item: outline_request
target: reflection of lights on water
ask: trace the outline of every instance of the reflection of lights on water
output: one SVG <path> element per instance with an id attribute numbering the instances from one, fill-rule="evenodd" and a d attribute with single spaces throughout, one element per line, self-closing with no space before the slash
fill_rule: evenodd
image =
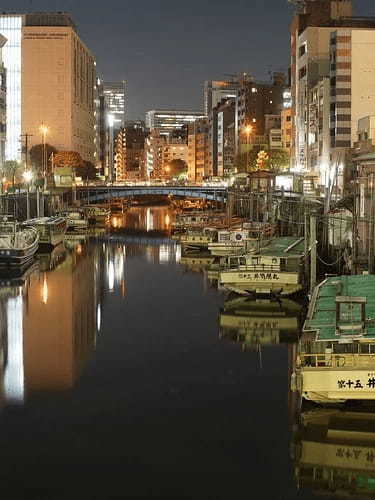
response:
<path id="1" fill-rule="evenodd" d="M 78 244 L 76 249 L 76 253 L 79 255 L 81 255 L 83 251 L 83 248 L 81 244 Z"/>
<path id="2" fill-rule="evenodd" d="M 167 263 L 171 260 L 172 254 L 172 250 L 171 246 L 167 245 L 160 245 L 159 250 L 159 262 L 162 263 Z"/>
<path id="3" fill-rule="evenodd" d="M 168 228 L 170 225 L 171 220 L 169 215 L 168 213 L 165 217 L 165 226 Z"/>
<path id="4" fill-rule="evenodd" d="M 115 276 L 117 281 L 119 282 L 122 280 L 124 271 L 124 257 L 122 252 L 115 255 Z"/>
<path id="5" fill-rule="evenodd" d="M 4 387 L 6 396 L 9 401 L 15 403 L 23 403 L 24 399 L 24 376 L 23 353 L 23 300 L 21 296 L 9 299 L 7 306 L 7 327 L 8 343 L 7 364 L 4 376 Z"/>
<path id="6" fill-rule="evenodd" d="M 121 227 L 121 219 L 119 217 L 113 216 L 111 219 L 111 223 L 112 227 L 116 229 L 117 228 Z"/>
<path id="7" fill-rule="evenodd" d="M 100 332 L 101 328 L 101 306 L 100 302 L 97 306 L 97 331 Z"/>
<path id="8" fill-rule="evenodd" d="M 46 274 L 45 272 L 44 274 L 42 288 L 42 302 L 46 305 L 48 302 L 48 286 Z"/>
<path id="9" fill-rule="evenodd" d="M 152 210 L 151 212 L 151 208 L 147 208 L 146 215 L 146 230 L 149 231 L 153 230 L 154 228 Z"/>
<path id="10" fill-rule="evenodd" d="M 110 261 L 108 265 L 108 287 L 110 291 L 112 291 L 114 290 L 115 278 L 115 270 L 113 261 Z"/>
<path id="11" fill-rule="evenodd" d="M 176 263 L 180 263 L 181 261 L 181 245 L 176 245 L 175 252 Z"/>

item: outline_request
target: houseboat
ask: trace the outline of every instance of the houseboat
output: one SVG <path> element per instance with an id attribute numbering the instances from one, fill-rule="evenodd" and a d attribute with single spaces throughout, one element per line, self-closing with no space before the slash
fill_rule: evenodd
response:
<path id="1" fill-rule="evenodd" d="M 219 318 L 220 338 L 225 339 L 242 344 L 244 350 L 253 350 L 259 346 L 268 345 L 277 345 L 281 343 L 297 342 L 300 329 L 300 322 L 302 314 L 302 305 L 288 299 L 281 299 L 280 301 L 262 300 L 252 300 L 248 297 L 238 297 L 235 299 L 225 301 L 224 306 L 221 310 Z"/>
<path id="2" fill-rule="evenodd" d="M 84 210 L 79 208 L 70 208 L 72 209 L 67 209 L 60 213 L 60 216 L 66 218 L 67 222 L 67 232 L 76 232 L 81 233 L 86 231 L 88 227 L 88 219 L 86 218 Z"/>
<path id="3" fill-rule="evenodd" d="M 243 256 L 239 258 L 240 264 L 237 268 L 224 269 L 220 272 L 219 283 L 230 291 L 245 295 L 249 294 L 264 295 L 275 295 L 288 296 L 303 290 L 304 286 L 304 239 L 292 237 L 279 237 L 267 241 L 264 247 L 250 256 Z"/>
<path id="4" fill-rule="evenodd" d="M 262 241 L 262 240 L 271 238 L 275 234 L 276 226 L 271 224 L 253 223 L 243 224 L 241 229 L 233 229 L 219 230 L 217 234 L 217 241 L 213 242 L 208 245 L 208 248 L 212 255 L 217 256 L 222 256 L 240 254 L 259 251 Z"/>
<path id="5" fill-rule="evenodd" d="M 375 490 L 375 414 L 369 409 L 354 409 L 349 410 L 320 408 L 312 410 L 304 410 L 293 423 L 293 438 L 291 446 L 291 452 L 294 468 L 295 479 L 299 490 L 306 489 L 321 497 L 342 499 L 349 498 L 360 500 L 374 498 Z"/>
<path id="6" fill-rule="evenodd" d="M 85 215 L 89 223 L 90 224 L 101 225 L 105 225 L 109 223 L 111 212 L 109 206 L 105 204 L 101 205 L 97 204 L 98 205 L 88 205 L 83 207 Z"/>
<path id="7" fill-rule="evenodd" d="M 196 211 L 198 212 L 183 213 L 177 214 L 175 220 L 172 224 L 172 229 L 178 231 L 197 228 L 201 228 L 210 225 L 216 226 L 221 224 L 225 224 L 227 217 L 226 213 L 220 212 L 212 212 Z"/>
<path id="8" fill-rule="evenodd" d="M 22 226 L 15 221 L 12 216 L 0 216 L 0 266 L 13 267 L 24 266 L 28 263 L 31 262 L 39 246 L 39 233 L 32 227 Z"/>
<path id="9" fill-rule="evenodd" d="M 183 248 L 187 251 L 195 251 L 205 249 L 207 250 L 209 245 L 210 244 L 217 240 L 217 229 L 213 227 L 208 227 L 201 230 L 191 230 L 180 236 L 179 240 Z"/>
<path id="10" fill-rule="evenodd" d="M 39 245 L 47 245 L 55 247 L 56 246 L 63 242 L 67 228 L 67 220 L 63 217 L 58 216 L 56 217 L 49 217 L 37 218 L 29 220 L 21 224 L 23 227 L 30 226 L 37 230 L 39 237 Z"/>
<path id="11" fill-rule="evenodd" d="M 320 403 L 340 403 L 350 400 L 375 400 L 375 275 L 354 275 L 327 278 L 314 290 L 298 348 L 294 372 L 292 376 L 292 390 L 299 393 L 304 399 Z"/>

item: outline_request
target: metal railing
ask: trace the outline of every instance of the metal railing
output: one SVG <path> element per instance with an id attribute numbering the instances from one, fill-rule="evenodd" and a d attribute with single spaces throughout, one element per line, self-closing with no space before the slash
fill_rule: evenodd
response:
<path id="1" fill-rule="evenodd" d="M 355 353 L 351 354 L 300 354 L 297 361 L 300 366 L 306 368 L 354 368 L 358 367 L 363 368 L 370 368 L 375 366 L 375 354 L 368 354 Z"/>

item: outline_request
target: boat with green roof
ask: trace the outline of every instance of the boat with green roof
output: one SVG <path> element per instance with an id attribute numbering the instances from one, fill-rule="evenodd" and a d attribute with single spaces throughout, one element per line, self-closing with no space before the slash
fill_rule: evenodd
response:
<path id="1" fill-rule="evenodd" d="M 327 278 L 314 290 L 298 348 L 294 373 L 292 377 L 292 390 L 299 392 L 303 398 L 320 403 L 340 403 L 350 400 L 375 400 L 375 275 L 354 275 Z"/>
<path id="2" fill-rule="evenodd" d="M 261 295 L 277 295 L 288 296 L 303 290 L 305 286 L 304 266 L 305 256 L 305 245 L 304 238 L 290 237 L 278 237 L 265 242 L 263 247 L 257 252 L 239 258 L 239 265 L 236 267 L 232 267 L 233 260 L 229 260 L 231 267 L 220 271 L 219 278 L 220 285 L 233 292 L 244 295 L 252 294 Z"/>

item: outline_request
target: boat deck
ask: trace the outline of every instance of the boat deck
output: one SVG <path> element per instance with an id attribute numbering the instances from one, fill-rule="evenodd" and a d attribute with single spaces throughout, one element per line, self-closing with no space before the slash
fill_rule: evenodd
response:
<path id="1" fill-rule="evenodd" d="M 277 257 L 281 257 L 300 256 L 304 254 L 305 250 L 304 238 L 288 237 L 279 237 L 274 239 L 269 240 L 268 244 L 261 248 L 259 254 L 264 256 Z"/>
<path id="2" fill-rule="evenodd" d="M 365 329 L 361 336 L 365 338 L 375 338 L 375 275 L 360 275 L 356 276 L 342 276 L 329 278 L 320 286 L 316 288 L 312 300 L 304 329 L 305 332 L 317 332 L 316 340 L 340 340 L 337 334 L 336 311 L 336 297 L 350 298 L 354 301 L 341 304 L 341 314 L 347 317 L 348 321 L 354 324 L 361 322 L 361 314 L 360 307 L 353 307 L 355 299 L 361 300 L 361 298 L 366 299 L 366 320 Z"/>

